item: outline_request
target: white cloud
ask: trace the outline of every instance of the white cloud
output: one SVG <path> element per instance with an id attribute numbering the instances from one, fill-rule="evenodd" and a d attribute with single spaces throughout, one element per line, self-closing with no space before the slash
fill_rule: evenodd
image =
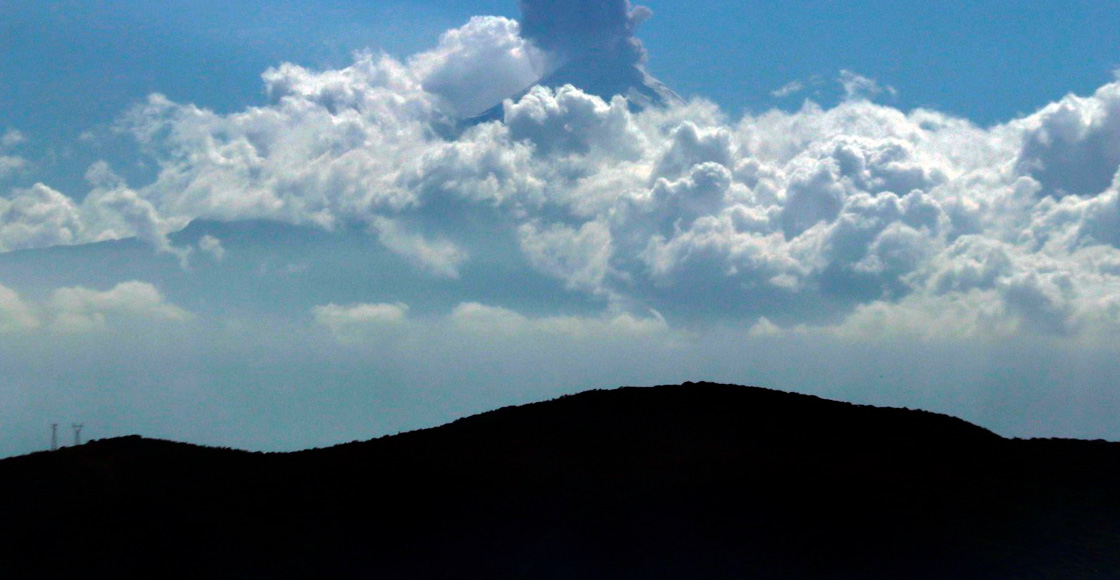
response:
<path id="1" fill-rule="evenodd" d="M 169 233 L 182 229 L 190 221 L 183 218 L 167 218 L 161 215 L 152 202 L 127 186 L 121 178 L 111 171 L 107 163 L 101 161 L 94 163 L 88 170 L 85 177 L 94 186 L 82 205 L 82 216 L 87 235 L 99 241 L 135 237 L 160 251 L 176 255 L 185 269 L 191 249 L 174 247 L 168 237 Z"/>
<path id="2" fill-rule="evenodd" d="M 565 340 L 577 343 L 648 338 L 671 338 L 671 329 L 658 312 L 652 311 L 643 316 L 622 312 L 608 311 L 596 316 L 529 316 L 515 310 L 473 302 L 462 302 L 443 316 L 415 318 L 409 316 L 409 305 L 402 303 L 352 304 L 348 305 L 329 304 L 313 307 L 312 312 L 314 323 L 326 328 L 339 343 L 347 345 L 402 344 L 425 345 L 448 339 L 477 345 L 479 341 Z"/>
<path id="3" fill-rule="evenodd" d="M 1016 162 L 1018 171 L 1038 179 L 1046 194 L 1059 197 L 1070 194 L 1089 195 L 1099 194 L 1109 187 L 1120 163 L 1120 81 L 1103 86 L 1091 97 L 1068 96 L 1013 124 L 1022 131 L 1022 148 Z"/>
<path id="4" fill-rule="evenodd" d="M 36 184 L 31 188 L 15 191 L 11 199 L 0 198 L 0 251 L 7 251 L 72 244 L 82 239 L 84 230 L 80 210 L 70 198 L 42 184 Z"/>
<path id="5" fill-rule="evenodd" d="M 1039 334 L 1073 337 L 1103 332 L 1112 323 L 1120 248 L 1120 82 L 1109 83 L 1087 97 L 1070 96 L 1024 118 L 988 128 L 930 110 L 903 111 L 869 101 L 894 89 L 846 70 L 840 73 L 847 99 L 829 110 L 807 101 L 797 112 L 769 111 L 732 120 L 705 100 L 634 112 L 623 96 L 605 100 L 574 87 L 534 88 L 518 101 L 506 101 L 502 121 L 458 128 L 453 118 L 532 79 L 538 53 L 521 38 L 517 23 L 503 18 L 477 18 L 443 36 L 436 48 L 403 61 L 363 52 L 347 68 L 317 71 L 286 63 L 263 73 L 269 103 L 224 115 L 154 95 L 120 121 L 161 168 L 153 183 L 129 186 L 101 163 L 90 169 L 91 192 L 81 204 L 41 184 L 0 199 L 0 249 L 9 250 L 135 236 L 164 251 L 177 252 L 166 236 L 194 219 L 238 220 L 261 219 L 324 228 L 364 227 L 385 247 L 433 276 L 456 279 L 499 242 L 521 251 L 506 268 L 528 267 L 570 290 L 636 313 L 655 306 L 669 317 L 709 314 L 753 324 L 762 316 L 777 329 L 849 320 L 847 328 L 884 329 L 886 312 L 944 334 Z M 216 256 L 221 243 L 199 247 Z"/>
<path id="6" fill-rule="evenodd" d="M 169 302 L 153 284 L 136 281 L 121 282 L 109 290 L 101 291 L 78 286 L 55 289 L 46 300 L 38 301 L 26 301 L 15 291 L 0 285 L 0 333 L 28 332 L 40 329 L 59 334 L 83 333 L 105 329 L 114 324 L 169 322 L 184 322 L 193 317 L 189 312 Z"/>
<path id="7" fill-rule="evenodd" d="M 658 177 L 673 179 L 678 178 L 691 171 L 697 166 L 706 163 L 715 163 L 728 167 L 732 166 L 735 153 L 732 133 L 724 126 L 709 127 L 701 126 L 687 119 L 671 130 L 667 143 L 668 147 L 660 156 L 655 173 Z"/>
<path id="8" fill-rule="evenodd" d="M 562 337 L 575 340 L 603 340 L 660 335 L 669 331 L 669 327 L 657 311 L 652 311 L 649 316 L 641 317 L 627 313 L 607 314 L 598 317 L 560 316 L 530 317 L 509 309 L 470 302 L 458 305 L 450 314 L 448 318 L 455 328 L 462 332 L 492 338 Z"/>
<path id="9" fill-rule="evenodd" d="M 801 93 L 810 93 L 807 97 L 819 95 L 822 87 L 826 84 L 826 80 L 818 75 L 812 75 L 803 80 L 800 79 L 794 80 L 770 92 L 770 95 L 776 99 L 783 99 L 790 96 Z"/>
<path id="10" fill-rule="evenodd" d="M 219 239 L 208 234 L 203 236 L 199 239 L 198 246 L 200 250 L 211 257 L 214 261 L 219 262 L 223 261 L 226 251 Z"/>
<path id="11" fill-rule="evenodd" d="M 374 220 L 372 227 L 382 244 L 394 252 L 408 259 L 421 268 L 437 276 L 449 278 L 458 278 L 460 265 L 467 259 L 467 254 L 453 243 L 442 239 L 429 240 L 419 234 L 407 231 L 401 224 L 393 220 L 378 217 Z"/>
<path id="12" fill-rule="evenodd" d="M 804 90 L 806 85 L 800 81 L 794 80 L 771 92 L 771 96 L 778 98 L 783 98 L 795 94 Z"/>
<path id="13" fill-rule="evenodd" d="M 188 320 L 192 315 L 183 309 L 166 301 L 163 295 L 151 284 L 137 281 L 121 282 L 108 291 L 100 291 L 82 287 L 62 288 L 55 291 L 43 306 L 50 316 L 50 330 L 63 333 L 86 332 L 103 328 L 112 321 L 181 322 Z"/>
<path id="14" fill-rule="evenodd" d="M 0 181 L 7 179 L 20 173 L 28 168 L 30 164 L 27 160 L 19 156 L 12 156 L 0 155 Z"/>
<path id="15" fill-rule="evenodd" d="M 533 223 L 522 225 L 519 230 L 521 248 L 532 265 L 541 271 L 565 281 L 567 288 L 594 291 L 600 290 L 605 277 L 609 271 L 609 259 L 612 252 L 611 235 L 608 225 L 601 222 L 588 222 L 576 229 L 560 224 L 554 224 L 542 229 Z"/>
<path id="16" fill-rule="evenodd" d="M 17 146 L 23 143 L 27 140 L 23 133 L 16 129 L 12 128 L 8 128 L 0 137 L 0 148 L 5 149 L 9 149 Z"/>
<path id="17" fill-rule="evenodd" d="M 408 305 L 402 303 L 386 304 L 355 304 L 342 306 L 331 304 L 313 307 L 312 312 L 315 323 L 328 329 L 339 342 L 346 344 L 357 343 L 372 336 L 398 328 L 406 322 L 409 309 Z"/>
<path id="18" fill-rule="evenodd" d="M 87 170 L 87 178 L 94 187 L 80 205 L 69 197 L 40 183 L 26 189 L 14 191 L 10 199 L 0 198 L 0 251 L 38 248 L 136 237 L 160 251 L 176 255 L 184 264 L 190 250 L 173 247 L 167 235 L 184 227 L 189 219 L 163 217 L 152 203 L 130 188 L 103 162 L 97 162 Z"/>
<path id="19" fill-rule="evenodd" d="M 893 97 L 898 95 L 896 89 L 888 85 L 881 85 L 875 80 L 852 72 L 848 70 L 841 70 L 838 80 L 844 91 L 844 100 L 853 100 L 860 99 L 871 100 L 885 92 Z"/>
<path id="20" fill-rule="evenodd" d="M 1016 322 L 1007 316 L 1005 306 L 994 291 L 973 291 L 968 293 L 939 296 L 912 296 L 898 303 L 874 302 L 860 306 L 839 325 L 821 330 L 849 338 L 871 339 L 886 338 L 890 339 L 911 338 L 926 340 L 982 339 L 1005 338 L 1013 335 L 1016 330 Z"/>
<path id="21" fill-rule="evenodd" d="M 631 115 L 624 97 L 616 97 L 608 103 L 596 96 L 586 94 L 571 85 L 566 85 L 554 91 L 545 87 L 537 86 L 517 102 L 506 101 L 504 108 L 506 124 L 513 140 L 532 142 L 538 154 L 591 154 L 613 158 L 631 159 L 641 154 L 641 136 L 631 123 Z"/>
<path id="22" fill-rule="evenodd" d="M 40 322 L 32 306 L 28 304 L 13 290 L 0 284 L 0 334 L 10 333 L 31 330 L 39 327 Z"/>
<path id="23" fill-rule="evenodd" d="M 530 85 L 540 77 L 540 70 L 544 65 L 545 56 L 533 45 L 521 37 L 519 24 L 513 20 L 501 17 L 481 16 L 472 18 L 465 26 L 443 33 L 435 49 L 416 55 L 409 59 L 409 66 L 419 78 L 423 89 L 446 100 L 454 112 L 464 117 L 477 114 Z"/>

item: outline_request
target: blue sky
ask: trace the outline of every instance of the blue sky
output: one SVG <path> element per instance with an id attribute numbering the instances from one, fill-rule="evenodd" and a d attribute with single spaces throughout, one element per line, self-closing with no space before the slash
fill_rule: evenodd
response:
<path id="1" fill-rule="evenodd" d="M 683 95 L 712 99 L 730 113 L 797 107 L 807 95 L 823 103 L 836 99 L 836 87 L 814 87 L 815 91 L 776 98 L 770 93 L 792 82 L 831 81 L 843 68 L 877 80 L 898 90 L 890 103 L 901 108 L 930 107 L 989 125 L 1032 111 L 1071 92 L 1085 95 L 1107 80 L 1120 66 L 1120 12 L 1108 2 L 1077 1 L 1058 4 L 990 0 L 978 2 L 909 2 L 867 1 L 858 3 L 670 1 L 646 2 L 655 16 L 641 27 L 640 36 L 651 54 L 649 70 Z M 260 2 L 170 1 L 153 10 L 145 3 L 127 0 L 97 2 L 13 0 L 0 7 L 4 30 L 0 45 L 6 57 L 0 66 L 0 127 L 16 127 L 33 138 L 29 146 L 56 161 L 43 168 L 74 188 L 82 183 L 80 167 L 116 151 L 90 151 L 76 140 L 81 133 L 110 126 L 124 109 L 154 92 L 224 112 L 263 102 L 259 73 L 283 60 L 317 68 L 344 65 L 353 51 L 370 48 L 403 57 L 431 46 L 441 33 L 480 13 L 518 17 L 515 1 L 426 2 L 402 0 L 370 2 L 287 0 Z"/>
<path id="2" fill-rule="evenodd" d="M 94 437 L 132 433 L 261 449 L 291 449 L 427 426 L 490 408 L 595 387 L 708 379 L 770 386 L 870 403 L 920 407 L 955 414 L 1006 434 L 1120 438 L 1120 396 L 1114 385 L 1120 316 L 1120 12 L 1106 3 L 948 2 L 646 2 L 652 17 L 621 0 L 598 3 L 619 15 L 617 29 L 551 31 L 547 49 L 521 35 L 517 2 L 214 2 L 19 2 L 0 6 L 0 246 L 0 456 L 35 449 L 51 421 L 84 420 Z M 501 119 L 469 127 L 457 119 L 513 95 L 586 51 L 610 55 L 622 42 L 644 45 L 647 71 L 685 98 L 646 109 L 581 86 L 539 88 L 505 105 Z M 544 11 L 586 9 L 587 0 L 540 3 Z"/>
<path id="3" fill-rule="evenodd" d="M 1107 2 L 911 2 L 866 1 L 857 3 L 674 1 L 645 2 L 655 13 L 639 33 L 652 55 L 650 70 L 683 94 L 705 96 L 733 112 L 775 106 L 769 92 L 795 80 L 835 76 L 841 68 L 851 70 L 897 87 L 900 107 L 928 106 L 987 124 L 1027 113 L 1070 92 L 1087 93 L 1101 84 L 1120 66 L 1117 10 Z M 283 60 L 318 67 L 344 65 L 352 51 L 369 47 L 403 57 L 431 46 L 442 32 L 482 13 L 517 17 L 516 3 L 511 1 L 420 2 L 396 0 L 364 2 L 284 0 L 273 2 L 170 1 L 151 11 L 145 3 L 128 0 L 96 2 L 14 0 L 0 8 L 5 26 L 2 101 L 0 122 L 56 136 L 113 121 L 123 108 L 152 92 L 226 111 L 262 101 L 259 72 Z"/>

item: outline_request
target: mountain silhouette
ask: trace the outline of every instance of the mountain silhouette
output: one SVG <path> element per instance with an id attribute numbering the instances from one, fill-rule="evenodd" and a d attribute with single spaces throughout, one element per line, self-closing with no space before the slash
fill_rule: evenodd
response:
<path id="1" fill-rule="evenodd" d="M 764 389 L 705 383 L 595 391 L 469 417 L 441 427 L 296 453 L 264 454 L 129 437 L 0 460 L 0 578 L 104 574 L 110 577 L 304 578 L 769 579 L 1119 578 L 1120 566 L 1120 444 L 1069 440 L 1010 440 L 956 418 L 922 411 L 868 407 Z"/>

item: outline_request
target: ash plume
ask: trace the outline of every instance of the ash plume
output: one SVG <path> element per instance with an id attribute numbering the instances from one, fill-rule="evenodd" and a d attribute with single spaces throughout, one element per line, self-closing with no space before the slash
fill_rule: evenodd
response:
<path id="1" fill-rule="evenodd" d="M 652 15 L 652 11 L 643 6 L 633 6 L 629 0 L 520 0 L 519 4 L 522 13 L 521 34 L 540 48 L 551 53 L 561 61 L 592 55 L 613 60 L 620 59 L 629 64 L 638 64 L 645 60 L 645 51 L 641 43 L 634 35 L 637 26 Z"/>

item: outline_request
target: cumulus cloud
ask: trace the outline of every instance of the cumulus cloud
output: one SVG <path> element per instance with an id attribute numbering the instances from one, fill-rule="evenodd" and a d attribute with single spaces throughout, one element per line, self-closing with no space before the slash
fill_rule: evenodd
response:
<path id="1" fill-rule="evenodd" d="M 86 178 L 94 187 L 83 202 L 82 219 L 87 222 L 84 226 L 93 239 L 100 240 L 119 239 L 134 237 L 149 244 L 158 251 L 176 255 L 185 269 L 191 249 L 174 247 L 168 237 L 169 233 L 182 229 L 188 223 L 189 219 L 164 217 L 148 199 L 126 185 L 124 181 L 111 170 L 106 162 L 100 161 L 93 164 L 87 172 Z"/>
<path id="2" fill-rule="evenodd" d="M 100 163 L 89 170 L 92 192 L 80 203 L 42 184 L 0 199 L 0 248 L 11 250 L 137 235 L 163 251 L 176 252 L 166 236 L 194 219 L 276 221 L 325 229 L 358 228 L 424 272 L 448 279 L 464 276 L 482 255 L 543 275 L 615 313 L 663 312 L 668 319 L 720 318 L 770 333 L 800 328 L 855 334 L 878 332 L 973 336 L 1042 335 L 1073 338 L 1116 330 L 1120 263 L 1120 81 L 1107 84 L 1089 96 L 1070 96 L 1020 119 L 986 128 L 932 110 L 901 111 L 869 100 L 891 89 L 846 70 L 840 74 L 848 99 L 829 109 L 808 101 L 797 112 L 769 111 L 733 119 L 703 100 L 633 111 L 624 95 L 605 99 L 572 86 L 535 88 L 504 104 L 502 119 L 458 129 L 448 120 L 483 103 L 478 86 L 498 84 L 503 92 L 530 79 L 538 49 L 567 54 L 631 41 L 642 11 L 622 3 L 523 2 L 523 22 L 482 17 L 444 35 L 437 48 L 404 61 L 363 52 L 346 68 L 318 71 L 285 63 L 263 73 L 269 103 L 224 115 L 154 95 L 119 122 L 161 169 L 153 183 L 129 185 Z M 562 32 L 596 13 L 603 26 L 561 42 Z M 506 312 L 464 309 L 529 328 L 531 324 Z M 205 240 L 199 248 L 214 256 L 220 245 Z M 511 248 L 512 256 L 491 254 L 494 247 Z"/>
<path id="3" fill-rule="evenodd" d="M 81 213 L 75 202 L 65 195 L 42 184 L 37 184 L 30 188 L 15 191 L 11 198 L 0 198 L 0 252 L 71 244 L 83 239 L 84 229 Z"/>
<path id="4" fill-rule="evenodd" d="M 1068 194 L 1095 195 L 1109 187 L 1120 164 L 1120 81 L 1103 86 L 1091 97 L 1069 96 L 1014 124 L 1022 130 L 1022 147 L 1016 160 L 1017 170 L 1035 178 L 1042 186 L 1046 194 L 1060 197 Z"/>
<path id="5" fill-rule="evenodd" d="M 176 255 L 185 268 L 190 249 L 174 247 L 167 237 L 169 233 L 182 229 L 190 220 L 186 218 L 165 217 L 151 202 L 129 187 L 103 162 L 96 162 L 87 173 L 87 178 L 94 187 L 80 205 L 69 197 L 39 182 L 30 188 L 14 190 L 9 198 L 0 198 L 0 251 L 8 251 L 111 240 L 135 237 L 149 244 L 157 250 Z"/>
<path id="6" fill-rule="evenodd" d="M 649 18 L 653 13 L 645 6 L 632 6 L 628 0 L 520 0 L 519 4 L 522 14 L 521 25 L 522 35 L 541 48 L 554 54 L 563 60 L 594 54 L 596 58 L 620 59 L 629 63 L 640 63 L 645 57 L 644 47 L 634 35 L 637 26 Z"/>
<path id="7" fill-rule="evenodd" d="M 192 317 L 189 312 L 169 302 L 155 286 L 145 282 L 127 281 L 103 291 L 77 286 L 56 289 L 43 301 L 28 301 L 11 289 L 0 285 L 0 333 L 26 332 L 41 329 L 60 334 L 85 333 L 103 329 L 118 323 L 184 322 Z"/>
<path id="8" fill-rule="evenodd" d="M 511 140 L 531 143 L 539 154 L 595 153 L 615 157 L 634 157 L 640 154 L 640 135 L 630 129 L 630 115 L 625 100 L 620 95 L 607 103 L 600 98 L 588 95 L 568 84 L 554 91 L 538 85 L 516 103 L 506 102 L 504 119 Z"/>
<path id="9" fill-rule="evenodd" d="M 546 58 L 538 48 L 521 36 L 519 23 L 502 17 L 483 16 L 473 18 L 464 26 L 444 33 L 435 49 L 416 55 L 409 59 L 410 67 L 418 77 L 424 90 L 444 99 L 459 116 L 466 117 L 476 114 L 529 86 L 540 77 Z"/>

